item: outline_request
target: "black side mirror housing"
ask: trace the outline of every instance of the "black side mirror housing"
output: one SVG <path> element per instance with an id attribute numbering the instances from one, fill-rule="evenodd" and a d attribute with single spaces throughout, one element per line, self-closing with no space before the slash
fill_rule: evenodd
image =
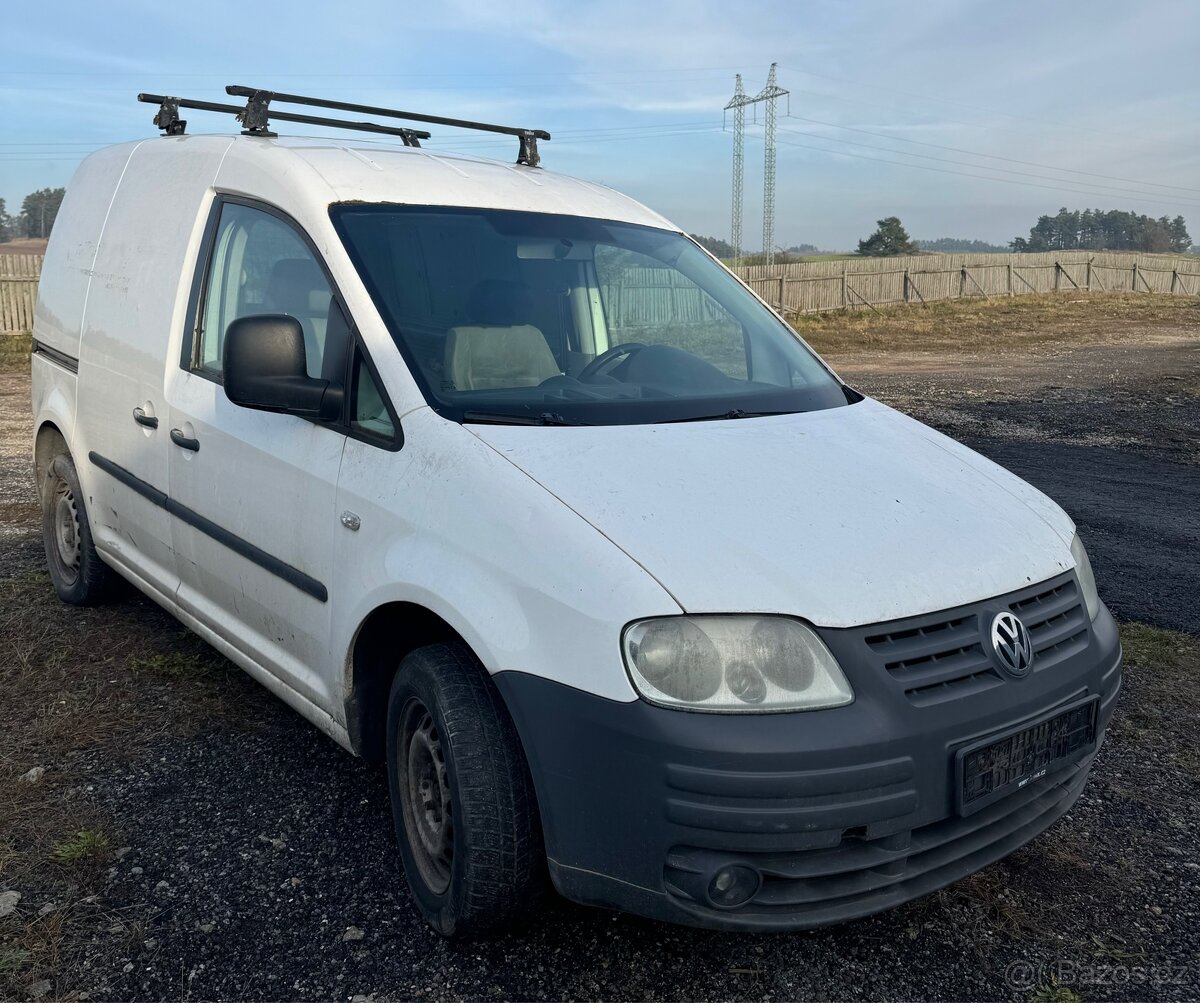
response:
<path id="1" fill-rule="evenodd" d="M 289 414 L 320 420 L 331 420 L 341 415 L 343 390 L 327 381 L 308 376 L 303 330 L 296 318 L 281 314 L 250 316 L 236 319 L 227 328 L 224 341 L 223 356 L 224 387 L 227 398 L 236 405 L 257 410 Z"/>

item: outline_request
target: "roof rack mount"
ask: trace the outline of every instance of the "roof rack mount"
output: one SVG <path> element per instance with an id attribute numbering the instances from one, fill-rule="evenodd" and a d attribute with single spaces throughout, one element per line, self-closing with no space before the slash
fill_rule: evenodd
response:
<path id="1" fill-rule="evenodd" d="M 506 126 L 297 95 L 238 85 L 228 85 L 225 90 L 229 95 L 248 99 L 245 107 L 144 93 L 138 95 L 138 101 L 160 105 L 153 123 L 167 135 L 184 135 L 186 121 L 179 118 L 180 108 L 231 113 L 243 124 L 245 135 L 271 136 L 270 119 L 400 136 L 406 146 L 420 147 L 420 140 L 430 138 L 430 132 L 382 125 L 371 122 L 354 122 L 282 111 L 271 108 L 271 102 L 302 105 L 515 136 L 519 139 L 518 164 L 537 168 L 541 161 L 536 141 L 551 138 L 546 130 Z"/>

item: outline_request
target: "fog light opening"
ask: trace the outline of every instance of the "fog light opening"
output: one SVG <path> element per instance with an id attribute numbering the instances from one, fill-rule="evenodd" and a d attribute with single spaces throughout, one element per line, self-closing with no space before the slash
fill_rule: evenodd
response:
<path id="1" fill-rule="evenodd" d="M 761 886 L 761 876 L 755 869 L 739 864 L 732 864 L 720 868 L 712 877 L 708 886 L 708 898 L 713 906 L 723 909 L 734 909 L 742 906 L 753 898 Z"/>

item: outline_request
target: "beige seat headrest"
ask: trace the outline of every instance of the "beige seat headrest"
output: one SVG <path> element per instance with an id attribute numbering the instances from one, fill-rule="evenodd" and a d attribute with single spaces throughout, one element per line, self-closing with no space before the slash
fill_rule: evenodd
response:
<path id="1" fill-rule="evenodd" d="M 545 380 L 560 374 L 560 369 L 541 331 L 532 325 L 514 326 L 462 326 L 451 328 L 447 334 L 445 362 L 447 375 L 456 390 L 482 390 L 537 386 Z"/>

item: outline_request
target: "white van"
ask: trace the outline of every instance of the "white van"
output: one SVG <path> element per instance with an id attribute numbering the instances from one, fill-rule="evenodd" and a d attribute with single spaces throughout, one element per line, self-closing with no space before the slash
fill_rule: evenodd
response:
<path id="1" fill-rule="evenodd" d="M 1072 520 L 1049 498 L 969 449 L 848 387 L 746 286 L 665 218 L 610 189 L 529 166 L 509 164 L 357 142 L 275 137 L 262 127 L 241 135 L 178 135 L 166 135 L 93 153 L 76 172 L 53 230 L 40 286 L 32 367 L 37 463 L 50 574 L 63 601 L 87 606 L 112 597 L 127 579 L 352 753 L 385 763 L 408 884 L 424 917 L 445 935 L 501 929 L 532 909 L 549 883 L 567 898 L 681 923 L 732 929 L 795 929 L 863 916 L 941 887 L 1007 854 L 1053 824 L 1079 797 L 1121 687 L 1121 646 Z"/>

